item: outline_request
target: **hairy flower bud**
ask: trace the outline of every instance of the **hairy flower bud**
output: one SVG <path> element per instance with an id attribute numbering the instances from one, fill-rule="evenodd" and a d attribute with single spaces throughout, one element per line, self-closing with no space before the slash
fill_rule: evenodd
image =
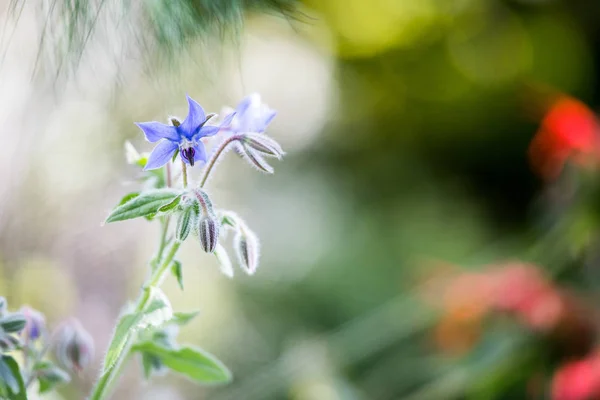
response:
<path id="1" fill-rule="evenodd" d="M 260 171 L 270 174 L 274 172 L 273 168 L 269 165 L 257 151 L 251 148 L 246 144 L 244 144 L 241 149 L 243 157 L 252 165 Z"/>
<path id="2" fill-rule="evenodd" d="M 243 141 L 245 145 L 252 149 L 257 151 L 264 155 L 274 157 L 280 159 L 285 154 L 280 145 L 273 139 L 269 137 L 264 134 L 248 133 L 243 136 Z"/>
<path id="3" fill-rule="evenodd" d="M 180 214 L 177 222 L 176 231 L 176 241 L 183 242 L 187 238 L 190 232 L 192 226 L 197 217 L 196 213 L 197 203 L 196 205 L 192 205 L 184 209 Z"/>
<path id="4" fill-rule="evenodd" d="M 256 271 L 258 267 L 259 257 L 259 241 L 255 234 L 246 227 L 245 226 L 239 229 L 234 239 L 234 244 L 240 265 L 248 275 L 253 275 Z"/>
<path id="5" fill-rule="evenodd" d="M 91 362 L 94 352 L 94 343 L 91 336 L 82 326 L 79 321 L 75 319 L 71 319 L 63 324 L 58 330 L 55 349 L 57 358 L 65 367 L 72 371 L 79 373 Z"/>
<path id="6" fill-rule="evenodd" d="M 21 334 L 22 334 L 26 341 L 32 341 L 38 339 L 42 334 L 45 328 L 45 318 L 43 314 L 38 311 L 27 306 L 23 306 L 21 309 L 21 313 L 25 316 L 26 322 L 25 326 Z"/>
<path id="7" fill-rule="evenodd" d="M 199 236 L 201 245 L 204 251 L 208 253 L 212 253 L 214 252 L 218 242 L 219 230 L 219 225 L 214 215 L 208 214 L 201 217 L 198 224 L 198 236 Z"/>

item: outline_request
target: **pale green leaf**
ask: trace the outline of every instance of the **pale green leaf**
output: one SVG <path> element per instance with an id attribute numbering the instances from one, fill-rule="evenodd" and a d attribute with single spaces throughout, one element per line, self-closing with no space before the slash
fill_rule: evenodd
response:
<path id="1" fill-rule="evenodd" d="M 115 208 L 107 218 L 106 223 L 126 220 L 141 217 L 149 216 L 153 214 L 156 214 L 161 207 L 167 205 L 180 195 L 180 192 L 172 189 L 159 189 L 143 192 Z"/>
<path id="2" fill-rule="evenodd" d="M 134 346 L 134 350 L 143 352 L 160 358 L 162 364 L 173 371 L 181 374 L 194 381 L 205 384 L 225 383 L 231 381 L 232 376 L 229 370 L 214 356 L 198 348 L 184 347 L 177 349 L 172 349 L 164 347 L 156 343 L 147 341 Z"/>

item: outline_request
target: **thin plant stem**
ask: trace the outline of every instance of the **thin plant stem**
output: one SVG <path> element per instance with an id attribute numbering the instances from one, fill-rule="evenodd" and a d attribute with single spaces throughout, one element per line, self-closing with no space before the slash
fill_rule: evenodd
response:
<path id="1" fill-rule="evenodd" d="M 182 171 L 183 187 L 187 189 L 188 183 L 187 168 L 186 163 L 185 163 L 182 158 L 181 164 L 182 162 Z"/>
<path id="2" fill-rule="evenodd" d="M 204 172 L 199 185 L 199 188 L 203 188 L 207 181 L 211 173 L 215 166 L 218 159 L 230 143 L 234 141 L 239 140 L 239 136 L 234 135 L 229 137 L 218 147 L 209 160 L 206 167 L 205 166 Z"/>
<path id="3" fill-rule="evenodd" d="M 154 269 L 151 275 L 144 285 L 140 295 L 136 301 L 135 312 L 138 313 L 143 311 L 147 306 L 150 299 L 151 288 L 158 288 L 167 273 L 172 262 L 180 247 L 180 242 L 174 242 L 171 246 L 169 251 L 163 260 L 159 261 L 158 267 Z M 121 353 L 119 357 L 111 368 L 102 374 L 100 378 L 94 387 L 89 400 L 102 400 L 107 396 L 113 379 L 118 375 L 130 350 L 131 344 L 129 341 L 125 348 Z M 116 338 L 114 336 L 109 347 L 110 348 Z M 163 250 L 159 250 L 159 254 L 164 252 L 164 243 Z M 119 325 L 124 315 L 116 324 Z"/>

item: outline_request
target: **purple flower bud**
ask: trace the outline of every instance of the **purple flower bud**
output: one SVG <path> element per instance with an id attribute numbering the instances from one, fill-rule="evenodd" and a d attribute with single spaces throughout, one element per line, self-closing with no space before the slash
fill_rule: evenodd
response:
<path id="1" fill-rule="evenodd" d="M 198 233 L 200 240 L 201 245 L 204 251 L 208 253 L 212 253 L 214 252 L 218 242 L 219 230 L 219 225 L 216 219 L 216 217 L 210 214 L 208 214 L 201 217 L 199 221 L 198 228 Z"/>
<path id="2" fill-rule="evenodd" d="M 274 157 L 280 159 L 285 154 L 280 145 L 273 139 L 263 134 L 248 133 L 243 135 L 243 141 L 245 145 L 252 149 L 257 151 L 264 155 Z"/>
<path id="3" fill-rule="evenodd" d="M 33 341 L 37 339 L 41 336 L 44 331 L 45 327 L 45 318 L 43 314 L 36 310 L 32 308 L 27 306 L 23 306 L 20 311 L 25 316 L 26 322 L 24 329 L 21 333 L 26 341 Z"/>
<path id="4" fill-rule="evenodd" d="M 256 271 L 258 267 L 260 248 L 258 239 L 254 233 L 250 231 L 247 227 L 243 226 L 238 231 L 234 239 L 234 245 L 240 265 L 248 275 L 253 275 Z"/>
<path id="5" fill-rule="evenodd" d="M 94 354 L 94 343 L 90 334 L 84 329 L 79 321 L 75 319 L 71 319 L 62 324 L 57 332 L 55 349 L 57 358 L 65 367 L 72 371 L 79 373 L 91 362 Z"/>

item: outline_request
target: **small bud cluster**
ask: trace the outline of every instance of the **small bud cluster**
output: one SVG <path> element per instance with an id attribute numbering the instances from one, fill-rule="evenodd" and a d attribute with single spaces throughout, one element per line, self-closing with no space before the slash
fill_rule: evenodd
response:
<path id="1" fill-rule="evenodd" d="M 0 360 L 0 365 L 13 358 L 9 354 L 15 351 L 21 351 L 24 362 L 24 367 L 20 369 L 21 377 L 12 376 L 16 381 L 21 380 L 29 384 L 35 380 L 39 381 L 39 389 L 40 393 L 48 391 L 59 385 L 71 381 L 68 373 L 45 358 L 48 348 L 54 348 L 57 360 L 71 372 L 79 373 L 89 364 L 93 356 L 93 341 L 91 337 L 75 319 L 63 324 L 53 333 L 49 334 L 45 317 L 42 313 L 28 306 L 24 306 L 17 312 L 9 312 L 5 298 L 0 297 L 0 352 L 3 356 Z M 9 388 L 12 395 L 18 395 L 17 388 Z M 0 384 L 0 397 L 2 397 L 4 388 Z"/>
<path id="2" fill-rule="evenodd" d="M 175 237 L 178 241 L 182 242 L 188 237 L 190 232 L 194 232 L 198 236 L 200 244 L 203 250 L 208 253 L 214 253 L 218 243 L 220 226 L 213 209 L 212 203 L 207 193 L 200 189 L 194 189 L 185 194 L 180 204 L 181 210 L 177 221 Z"/>

